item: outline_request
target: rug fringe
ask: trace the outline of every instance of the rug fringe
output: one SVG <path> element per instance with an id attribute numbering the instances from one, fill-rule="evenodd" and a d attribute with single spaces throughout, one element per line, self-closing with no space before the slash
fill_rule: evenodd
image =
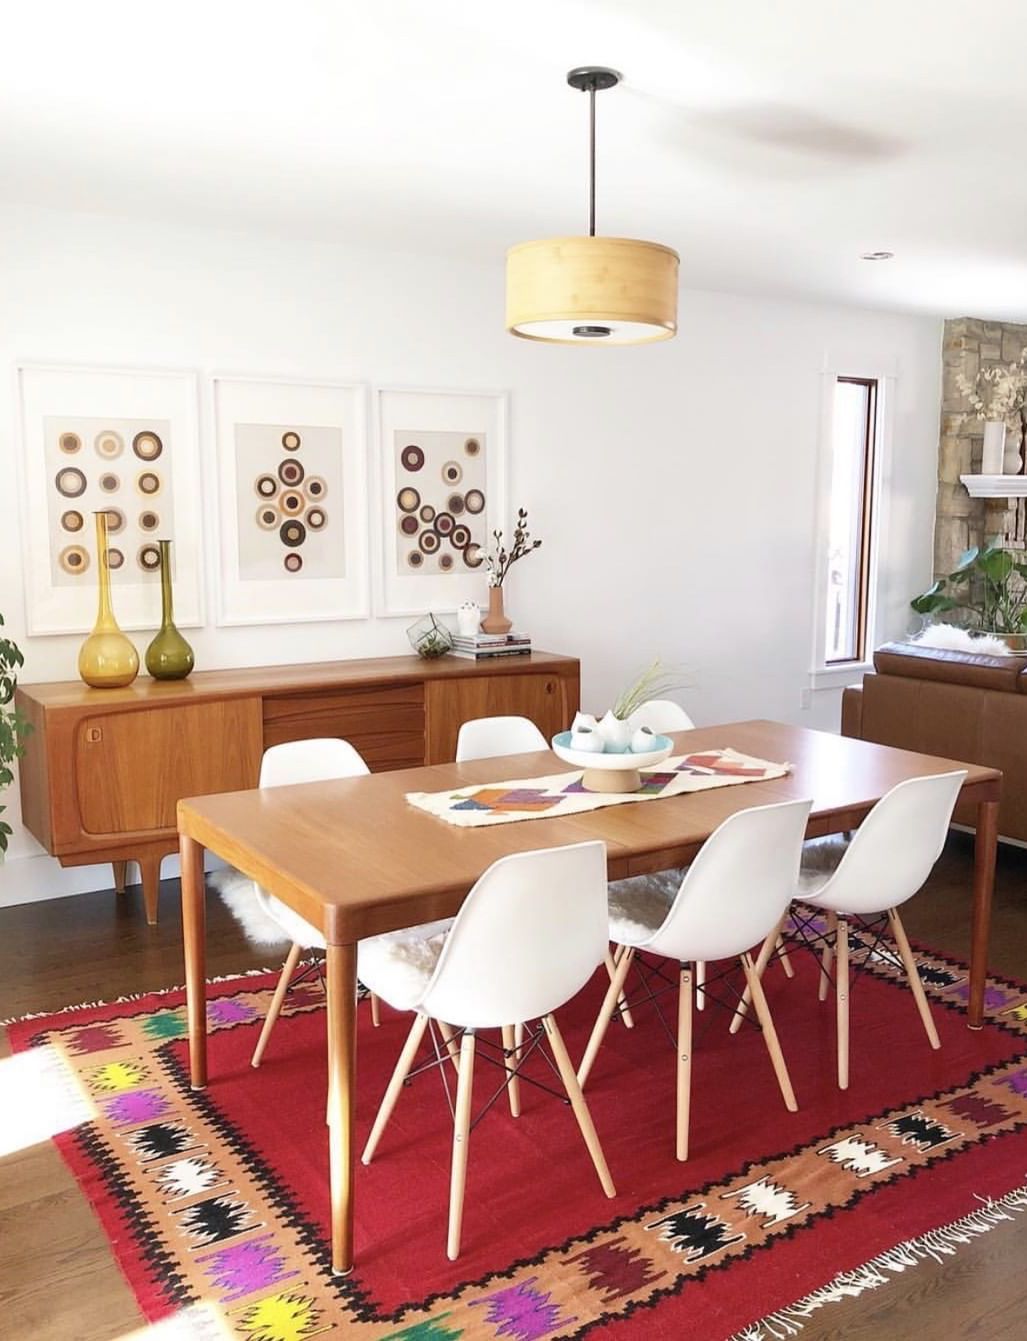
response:
<path id="1" fill-rule="evenodd" d="M 887 1273 L 899 1274 L 930 1258 L 939 1263 L 943 1258 L 954 1255 L 959 1248 L 1003 1222 L 1011 1222 L 1016 1214 L 1027 1212 L 1027 1183 L 998 1199 L 977 1197 L 981 1206 L 960 1219 L 894 1246 L 852 1271 L 840 1273 L 825 1285 L 811 1292 L 788 1307 L 772 1313 L 734 1334 L 728 1341 L 781 1341 L 798 1335 L 804 1328 L 804 1320 L 820 1309 L 887 1284 L 891 1278 Z"/>
<path id="2" fill-rule="evenodd" d="M 132 1002 L 154 996 L 162 996 L 185 991 L 185 984 L 119 996 L 106 1000 L 89 1001 L 54 1009 L 36 1012 L 0 1019 L 0 1027 L 6 1027 L 18 1023 L 85 1010 Z M 214 976 L 206 979 L 207 984 L 217 984 L 240 978 L 261 976 L 271 973 L 281 973 L 281 964 L 276 966 L 251 969 L 229 974 Z"/>

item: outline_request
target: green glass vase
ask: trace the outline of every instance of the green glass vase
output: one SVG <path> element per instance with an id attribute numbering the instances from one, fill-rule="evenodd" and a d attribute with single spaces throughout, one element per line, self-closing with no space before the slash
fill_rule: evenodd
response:
<path id="1" fill-rule="evenodd" d="M 115 619 L 112 607 L 108 539 L 108 512 L 104 510 L 95 513 L 99 596 L 98 616 L 93 630 L 81 646 L 78 657 L 78 672 L 84 682 L 93 687 L 102 688 L 118 688 L 127 686 L 136 678 L 139 668 L 138 652 L 129 638 L 122 632 Z"/>
<path id="2" fill-rule="evenodd" d="M 146 669 L 154 679 L 174 680 L 186 678 L 194 668 L 194 654 L 190 645 L 177 628 L 173 619 L 173 599 L 170 564 L 170 540 L 159 539 L 162 604 L 162 619 L 160 628 L 147 648 L 145 656 Z"/>

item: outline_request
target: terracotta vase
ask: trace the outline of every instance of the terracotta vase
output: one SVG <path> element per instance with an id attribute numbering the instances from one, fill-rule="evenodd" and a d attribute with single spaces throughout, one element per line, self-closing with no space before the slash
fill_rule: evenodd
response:
<path id="1" fill-rule="evenodd" d="M 99 593 L 98 614 L 94 629 L 81 646 L 78 658 L 78 672 L 84 682 L 97 688 L 112 688 L 128 686 L 136 677 L 139 669 L 139 655 L 134 645 L 118 626 L 112 609 L 108 541 L 108 512 L 100 511 L 95 513 Z"/>
<path id="2" fill-rule="evenodd" d="M 190 645 L 177 628 L 173 619 L 173 597 L 170 564 L 170 540 L 159 539 L 162 603 L 162 620 L 160 628 L 146 650 L 145 661 L 148 672 L 154 679 L 173 680 L 186 678 L 194 667 L 194 654 Z"/>
<path id="3" fill-rule="evenodd" d="M 481 622 L 481 628 L 483 632 L 491 634 L 508 634 L 512 627 L 512 621 L 505 614 L 504 609 L 503 588 L 499 586 L 489 586 L 489 605 L 488 612 Z"/>

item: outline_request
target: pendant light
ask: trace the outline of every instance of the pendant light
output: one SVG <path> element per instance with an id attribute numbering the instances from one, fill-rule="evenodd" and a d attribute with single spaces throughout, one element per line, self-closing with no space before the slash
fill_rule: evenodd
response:
<path id="1" fill-rule="evenodd" d="M 589 95 L 589 235 L 551 238 L 514 245 L 507 253 L 507 292 L 506 325 L 509 333 L 529 340 L 567 344 L 621 345 L 643 343 L 670 338 L 676 333 L 678 253 L 655 242 L 595 235 L 595 93 L 618 85 L 622 75 L 610 68 L 589 66 L 569 71 L 567 83 Z"/>

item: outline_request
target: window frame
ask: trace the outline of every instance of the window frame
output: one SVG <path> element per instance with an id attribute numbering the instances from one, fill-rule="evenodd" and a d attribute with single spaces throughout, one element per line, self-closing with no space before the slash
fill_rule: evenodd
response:
<path id="1" fill-rule="evenodd" d="M 809 678 L 810 689 L 841 688 L 872 667 L 872 655 L 878 612 L 883 541 L 887 533 L 889 500 L 887 487 L 890 465 L 895 374 L 852 358 L 823 368 L 817 475 L 813 641 Z M 826 660 L 828 573 L 833 449 L 834 395 L 838 382 L 873 386 L 866 442 L 864 446 L 863 493 L 860 512 L 861 545 L 859 575 L 860 602 L 857 617 L 856 657 L 830 661 Z"/>

